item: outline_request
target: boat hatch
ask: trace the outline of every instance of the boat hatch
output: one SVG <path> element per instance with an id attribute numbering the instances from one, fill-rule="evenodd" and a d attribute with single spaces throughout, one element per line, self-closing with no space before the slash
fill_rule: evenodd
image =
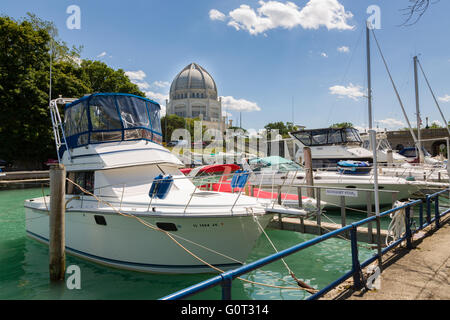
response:
<path id="1" fill-rule="evenodd" d="M 212 192 L 197 192 L 193 194 L 193 196 L 200 197 L 208 197 L 217 195 L 216 193 Z"/>

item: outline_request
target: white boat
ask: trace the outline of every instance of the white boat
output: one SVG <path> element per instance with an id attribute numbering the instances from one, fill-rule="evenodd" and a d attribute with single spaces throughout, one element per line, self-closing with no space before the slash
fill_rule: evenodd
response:
<path id="1" fill-rule="evenodd" d="M 370 174 L 345 174 L 334 171 L 317 170 L 313 172 L 314 186 L 321 187 L 321 201 L 325 201 L 327 207 L 339 206 L 340 196 L 336 190 L 350 191 L 345 200 L 346 206 L 351 207 L 367 207 L 368 199 L 367 192 L 362 190 L 373 190 L 374 182 L 374 177 Z M 293 187 L 306 184 L 306 177 L 305 170 L 298 164 L 290 160 L 276 156 L 272 157 L 249 159 L 248 162 L 251 169 L 255 173 L 250 177 L 250 182 L 254 184 L 268 187 L 273 186 L 282 185 L 286 188 Z M 445 184 L 435 183 L 429 183 L 417 181 L 408 181 L 402 177 L 378 176 L 378 183 L 380 192 L 379 197 L 380 205 L 390 205 L 397 200 L 406 199 L 422 191 L 431 189 L 438 190 L 445 187 Z M 372 205 L 373 203 L 373 194 L 371 191 Z"/>
<path id="2" fill-rule="evenodd" d="M 406 157 L 393 150 L 387 138 L 387 134 L 383 132 L 379 132 L 376 134 L 377 148 L 377 161 L 381 163 L 387 163 L 391 160 L 388 159 L 388 151 L 392 151 L 392 162 L 400 165 L 408 163 Z M 360 133 L 360 136 L 363 142 L 363 147 L 371 152 L 370 142 L 370 138 L 368 133 Z"/>
<path id="3" fill-rule="evenodd" d="M 111 94 L 104 93 L 88 95 L 65 106 L 65 124 L 61 126 L 57 104 L 65 101 L 61 98 L 53 100 L 50 106 L 59 160 L 67 169 L 67 177 L 93 195 L 84 193 L 68 180 L 66 196 L 65 234 L 66 252 L 108 266 L 144 272 L 173 273 L 188 273 L 215 272 L 211 266 L 223 270 L 234 268 L 244 263 L 255 243 L 273 215 L 271 208 L 282 209 L 249 196 L 198 190 L 191 181 L 180 172 L 181 162 L 161 145 L 160 106 L 151 100 L 127 94 Z M 25 200 L 26 230 L 29 236 L 47 244 L 49 240 L 49 196 Z M 164 177 L 167 183 L 165 193 L 161 187 L 149 198 L 149 190 L 158 185 L 155 177 Z"/>
<path id="4" fill-rule="evenodd" d="M 338 162 L 342 160 L 346 160 L 367 161 L 372 162 L 373 154 L 368 150 L 362 147 L 362 141 L 358 131 L 353 128 L 326 128 L 322 129 L 303 129 L 299 131 L 289 133 L 299 147 L 294 159 L 304 158 L 303 151 L 303 147 L 310 147 L 312 159 L 314 169 L 321 168 L 335 168 Z"/>

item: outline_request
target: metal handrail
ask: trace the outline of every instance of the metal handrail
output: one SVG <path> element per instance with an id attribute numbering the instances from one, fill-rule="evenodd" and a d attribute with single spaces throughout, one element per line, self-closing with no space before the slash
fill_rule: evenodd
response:
<path id="1" fill-rule="evenodd" d="M 404 241 L 406 240 L 408 249 L 412 247 L 411 240 L 413 233 L 411 229 L 410 208 L 416 205 L 420 205 L 420 218 L 422 221 L 423 209 L 423 200 L 415 200 L 401 206 L 386 211 L 377 216 L 372 216 L 317 237 L 284 250 L 253 262 L 236 269 L 226 272 L 207 280 L 164 297 L 160 300 L 168 300 L 183 299 L 218 285 L 222 285 L 222 299 L 226 300 L 231 299 L 231 283 L 233 279 L 290 255 L 348 231 L 350 231 L 350 235 L 352 256 L 352 269 L 336 280 L 318 292 L 308 297 L 308 300 L 316 299 L 322 296 L 349 278 L 353 276 L 354 284 L 355 288 L 361 288 L 363 285 L 360 277 L 361 269 L 380 258 L 378 253 L 361 263 L 359 262 L 357 240 L 357 228 L 362 225 L 372 222 L 380 218 L 400 210 L 405 209 L 405 222 L 406 230 L 405 235 L 381 251 L 381 256 Z M 446 189 L 427 196 L 427 215 L 430 216 L 431 210 L 430 201 L 435 198 L 435 218 L 437 227 L 439 227 L 439 218 L 450 212 L 450 208 L 441 214 L 439 214 L 438 197 L 445 192 L 450 192 L 450 189 Z M 416 232 L 426 227 L 429 224 L 421 224 Z"/>

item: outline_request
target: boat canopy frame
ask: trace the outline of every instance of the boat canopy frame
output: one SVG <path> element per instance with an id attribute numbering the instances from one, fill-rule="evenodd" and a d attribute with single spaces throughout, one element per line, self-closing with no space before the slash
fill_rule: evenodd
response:
<path id="1" fill-rule="evenodd" d="M 58 147 L 58 155 L 60 159 L 66 149 L 72 149 L 92 144 L 97 144 L 115 142 L 144 140 L 153 142 L 158 144 L 162 144 L 162 132 L 160 118 L 160 105 L 156 102 L 146 98 L 130 94 L 120 93 L 95 93 L 72 102 L 65 105 L 65 115 L 62 127 L 66 142 Z"/>
<path id="2" fill-rule="evenodd" d="M 357 129 L 353 128 L 326 128 L 322 129 L 318 129 L 302 130 L 289 133 L 307 147 L 326 146 L 348 144 L 357 144 L 361 146 L 363 142 Z"/>

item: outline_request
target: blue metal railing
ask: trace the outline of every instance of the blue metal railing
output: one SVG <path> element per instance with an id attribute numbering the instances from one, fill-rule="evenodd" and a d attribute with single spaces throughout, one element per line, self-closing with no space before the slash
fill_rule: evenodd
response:
<path id="1" fill-rule="evenodd" d="M 317 299 L 351 277 L 353 277 L 354 287 L 358 290 L 364 286 L 361 277 L 361 270 L 377 259 L 381 258 L 378 253 L 360 264 L 358 253 L 357 236 L 357 228 L 362 225 L 375 221 L 380 218 L 400 210 L 405 209 L 405 220 L 406 232 L 402 237 L 381 250 L 381 256 L 397 246 L 401 243 L 406 240 L 407 248 L 412 249 L 412 237 L 414 233 L 422 229 L 434 222 L 439 229 L 440 218 L 450 212 L 450 208 L 441 213 L 439 211 L 439 196 L 446 192 L 449 193 L 450 189 L 446 189 L 435 193 L 426 197 L 426 223 L 423 222 L 423 200 L 418 200 L 412 201 L 399 207 L 394 208 L 381 213 L 379 217 L 373 216 L 354 223 L 299 244 L 269 256 L 245 265 L 236 269 L 228 271 L 209 279 L 164 297 L 160 300 L 171 300 L 184 299 L 221 284 L 222 288 L 222 300 L 231 300 L 231 293 L 232 281 L 238 277 L 295 253 L 343 233 L 350 232 L 350 238 L 352 258 L 352 269 L 339 278 L 306 299 L 311 300 Z M 411 228 L 413 221 L 410 217 L 410 209 L 416 205 L 419 205 L 419 227 L 413 231 Z M 431 207 L 434 200 L 434 217 L 431 219 Z"/>

